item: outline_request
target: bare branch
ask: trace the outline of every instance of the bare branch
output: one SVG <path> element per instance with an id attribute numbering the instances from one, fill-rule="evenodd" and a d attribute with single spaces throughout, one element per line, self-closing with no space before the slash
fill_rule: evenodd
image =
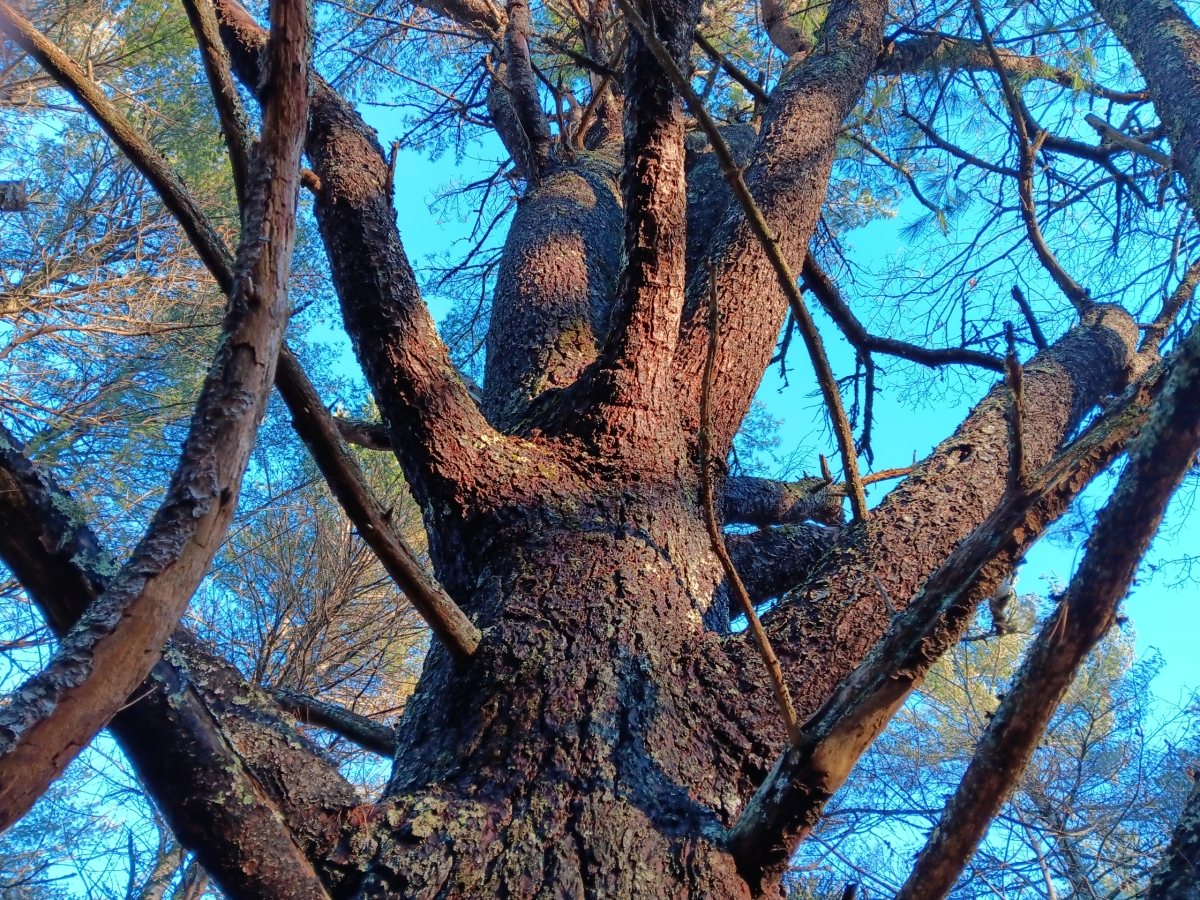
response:
<path id="1" fill-rule="evenodd" d="M 296 717 L 300 722 L 329 730 L 365 749 L 390 759 L 395 754 L 395 734 L 392 728 L 343 707 L 321 701 L 304 693 L 285 688 L 274 691 L 274 695 L 281 707 Z"/>
<path id="2" fill-rule="evenodd" d="M 1042 132 L 1031 138 L 1027 126 L 1024 107 L 1011 83 L 1008 72 L 992 39 L 979 0 L 972 0 L 972 8 L 983 38 L 983 44 L 991 58 L 1017 133 L 1020 164 L 1018 182 L 1020 197 L 1020 210 L 1031 243 L 1040 262 L 1079 313 L 1083 315 L 1094 303 L 1087 291 L 1074 280 L 1061 265 L 1045 241 L 1037 217 L 1033 182 L 1036 157 L 1048 133 Z"/>
<path id="3" fill-rule="evenodd" d="M 1085 556 L 1062 599 L 1031 646 L 1013 684 L 993 716 L 960 783 L 898 896 L 898 900 L 940 900 L 948 895 L 1029 762 L 1051 718 L 1088 653 L 1108 633 L 1170 499 L 1200 452 L 1200 329 L 1194 329 L 1166 368 L 1163 387 L 1148 408 L 1143 432 L 1130 444 L 1127 462 L 1113 494 L 1102 511 L 1087 542 Z"/>
<path id="4" fill-rule="evenodd" d="M 877 63 L 876 71 L 881 74 L 900 75 L 916 72 L 943 69 L 970 71 L 998 71 L 996 62 L 984 42 L 941 33 L 933 33 L 886 43 Z M 1043 80 L 1121 104 L 1144 102 L 1150 98 L 1146 91 L 1116 91 L 1082 79 L 1074 72 L 1049 65 L 1037 56 L 1023 56 L 1007 49 L 998 49 L 1003 71 L 1008 75 L 1025 80 Z"/>
<path id="5" fill-rule="evenodd" d="M 1149 159 L 1169 172 L 1173 165 L 1170 155 L 1165 154 L 1151 146 L 1135 139 L 1114 128 L 1106 121 L 1093 114 L 1085 114 L 1085 121 L 1095 129 L 1105 139 L 1131 152 Z"/>
<path id="6" fill-rule="evenodd" d="M 964 348 L 928 348 L 888 338 L 882 338 L 869 334 L 842 297 L 835 283 L 809 254 L 805 260 L 802 270 L 803 283 L 817 298 L 822 307 L 838 326 L 852 346 L 864 353 L 877 352 L 902 358 L 933 368 L 951 364 L 973 365 L 997 372 L 1005 372 L 1004 361 L 989 354 Z"/>
<path id="7" fill-rule="evenodd" d="M 715 278 L 709 261 L 710 275 L 709 326 L 710 334 L 701 399 L 701 429 L 699 437 L 701 502 L 712 547 L 725 572 L 727 583 L 737 598 L 747 619 L 750 630 L 769 676 L 773 692 L 792 746 L 797 748 L 802 740 L 795 710 L 778 661 L 755 610 L 754 605 L 727 551 L 720 525 L 717 520 L 713 496 L 711 468 L 715 461 L 712 455 L 711 428 L 711 398 L 720 326 L 720 317 Z"/>
<path id="8" fill-rule="evenodd" d="M 62 643 L 53 660 L 0 715 L 4 735 L 0 741 L 0 828 L 22 816 L 50 783 L 109 720 L 148 673 L 207 569 L 233 516 L 242 477 L 265 405 L 288 316 L 286 285 L 294 236 L 301 150 L 308 105 L 308 23 L 304 3 L 283 1 L 272 6 L 272 36 L 267 54 L 271 99 L 265 110 L 263 142 L 254 160 L 251 201 L 245 219 L 246 225 L 218 352 L 200 397 L 175 477 L 141 544 L 106 591 Z M 0 28 L 92 107 L 113 109 L 77 66 L 8 5 L 0 2 Z"/>
<path id="9" fill-rule="evenodd" d="M 1032 339 L 1038 351 L 1044 350 L 1049 346 L 1029 303 L 1019 286 L 1014 285 L 1011 291 L 1011 295 L 1017 303 L 1026 321 Z"/>
<path id="10" fill-rule="evenodd" d="M 1180 283 L 1172 293 L 1164 302 L 1161 310 L 1152 323 L 1143 333 L 1142 350 L 1147 351 L 1153 349 L 1155 353 L 1185 305 L 1193 299 L 1197 287 L 1200 283 L 1200 259 L 1196 259 L 1187 269 Z"/>
<path id="11" fill-rule="evenodd" d="M 807 478 L 792 483 L 745 476 L 732 476 L 726 480 L 723 498 L 723 519 L 728 524 L 748 524 L 763 528 L 775 525 L 797 524 L 811 520 L 827 525 L 839 525 L 843 523 L 842 494 L 825 478 Z"/>
<path id="12" fill-rule="evenodd" d="M 769 96 L 762 87 L 732 63 L 725 54 L 721 52 L 697 30 L 694 34 L 695 41 L 708 56 L 715 62 L 735 81 L 754 97 L 757 102 L 764 106 L 770 103 Z"/>
<path id="13" fill-rule="evenodd" d="M 1008 481 L 1008 491 L 1013 492 L 1023 490 L 1026 477 L 1026 458 L 1024 442 L 1024 405 L 1023 372 L 1016 352 L 1014 332 L 1011 323 L 1007 323 L 1005 329 L 1008 348 L 1005 360 L 1006 370 L 1006 382 L 1010 395 L 1006 418 L 1008 429 L 1009 461 L 1007 477 Z"/>
<path id="14" fill-rule="evenodd" d="M 991 594 L 1016 561 L 1052 521 L 1059 516 L 1090 479 L 1111 464 L 1146 421 L 1148 404 L 1161 388 L 1162 376 L 1158 370 L 1127 392 L 1088 431 L 1030 479 L 1026 492 L 1008 492 L 988 519 L 963 540 L 892 623 L 884 637 L 804 725 L 801 749 L 787 749 L 728 836 L 728 843 L 743 875 L 753 887 L 787 860 L 796 844 L 809 833 L 826 801 L 844 782 L 856 762 L 940 656 L 965 633 L 976 605 Z"/>
<path id="15" fill-rule="evenodd" d="M 715 123 L 672 58 L 627 0 L 617 0 L 628 18 L 667 73 L 707 135 L 730 187 L 776 273 L 779 285 L 788 301 L 810 355 L 840 449 L 853 514 L 856 522 L 867 518 L 866 499 L 858 469 L 853 437 L 835 378 L 832 374 L 819 332 L 807 309 L 793 273 L 767 223 L 743 180 L 742 173 Z M 710 269 L 711 278 L 716 272 Z"/>

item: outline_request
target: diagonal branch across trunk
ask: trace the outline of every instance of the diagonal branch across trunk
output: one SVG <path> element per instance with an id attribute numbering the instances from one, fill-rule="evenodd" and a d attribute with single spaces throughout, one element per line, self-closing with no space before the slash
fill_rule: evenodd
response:
<path id="1" fill-rule="evenodd" d="M 0 827 L 6 827 L 26 812 L 39 795 L 120 708 L 134 688 L 151 672 L 164 644 L 204 576 L 234 514 L 241 481 L 265 406 L 288 317 L 286 287 L 294 238 L 301 149 L 308 104 L 309 30 L 305 4 L 284 0 L 272 6 L 272 38 L 267 56 L 271 100 L 264 112 L 263 141 L 252 166 L 249 206 L 218 352 L 201 393 L 175 476 L 140 545 L 103 595 L 92 604 L 44 670 L 24 686 L 0 718 Z M 51 72 L 79 71 L 77 66 L 9 6 L 0 3 L 0 27 Z"/>

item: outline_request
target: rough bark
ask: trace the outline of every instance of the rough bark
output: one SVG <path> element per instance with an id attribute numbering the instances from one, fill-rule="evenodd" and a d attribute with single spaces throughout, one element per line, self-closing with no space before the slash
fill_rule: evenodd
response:
<path id="1" fill-rule="evenodd" d="M 847 115 L 861 95 L 882 45 L 883 4 L 877 0 L 842 0 L 833 4 L 822 32 L 822 52 L 810 55 L 784 73 L 765 112 L 754 156 L 744 178 L 770 229 L 779 237 L 779 246 L 794 271 L 799 272 L 824 199 L 837 136 Z M 723 331 L 718 361 L 717 402 L 714 408 L 714 447 L 727 447 L 743 418 L 774 349 L 785 307 L 774 269 L 740 209 L 730 208 L 711 243 L 709 255 L 717 266 L 718 292 L 722 299 Z M 708 279 L 699 273 L 690 281 L 675 365 L 687 428 L 694 432 L 706 338 L 704 302 Z"/>
<path id="2" fill-rule="evenodd" d="M 507 237 L 499 269 L 488 332 L 483 409 L 495 427 L 509 431 L 517 426 L 531 401 L 549 389 L 567 387 L 594 360 L 608 333 L 609 319 L 621 263 L 622 211 L 617 183 L 619 162 L 611 156 L 578 150 L 576 162 L 548 175 L 539 187 L 522 198 Z"/>
<path id="3" fill-rule="evenodd" d="M 1093 6 L 1132 57 L 1152 96 L 1156 111 L 1167 132 L 1176 169 L 1184 179 L 1193 212 L 1200 216 L 1200 39 L 1200 31 L 1180 6 L 1171 0 L 1093 0 Z"/>
<path id="4" fill-rule="evenodd" d="M 108 725 L 179 841 L 192 852 L 228 895 L 253 900 L 321 895 L 321 890 L 295 837 L 298 833 L 310 848 L 340 809 L 355 805 L 358 797 L 316 747 L 302 737 L 269 700 L 246 685 L 236 669 L 212 655 L 184 629 L 176 629 L 165 655 Z M 64 636 L 117 572 L 70 497 L 23 456 L 12 438 L 0 430 L 0 557 L 32 598 L 57 636 Z M 224 734 L 211 704 L 221 697 L 237 699 L 223 707 L 224 722 L 240 720 L 228 729 L 240 736 L 237 749 Z"/>
<path id="5" fill-rule="evenodd" d="M 275 690 L 275 697 L 282 707 L 296 717 L 298 721 L 329 730 L 363 748 L 388 758 L 395 752 L 395 734 L 392 728 L 340 706 L 323 702 L 313 697 L 289 689 Z"/>
<path id="6" fill-rule="evenodd" d="M 815 525 L 801 524 L 765 529 L 754 533 L 728 535 L 726 539 L 729 554 L 753 603 L 758 604 L 779 596 L 802 583 L 813 571 L 821 557 L 829 550 L 837 536 L 839 530 Z M 729 615 L 734 618 L 740 611 L 731 606 Z"/>
<path id="7" fill-rule="evenodd" d="M 1193 784 L 1167 849 L 1152 875 L 1146 894 L 1147 900 L 1197 900 L 1200 896 L 1200 778 L 1193 777 Z"/>
<path id="8" fill-rule="evenodd" d="M 732 476 L 726 480 L 723 498 L 724 504 L 724 519 L 727 524 L 746 524 L 764 528 L 774 525 L 798 524 L 810 520 L 827 525 L 840 525 L 844 520 L 841 493 L 836 486 L 820 478 L 806 478 L 792 483 L 745 476 Z"/>

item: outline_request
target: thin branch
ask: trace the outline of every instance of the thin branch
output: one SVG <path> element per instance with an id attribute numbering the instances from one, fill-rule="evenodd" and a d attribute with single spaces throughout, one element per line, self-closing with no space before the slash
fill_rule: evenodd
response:
<path id="1" fill-rule="evenodd" d="M 396 746 L 394 729 L 343 707 L 325 702 L 298 691 L 284 688 L 274 691 L 274 697 L 283 709 L 295 716 L 300 723 L 316 726 L 331 731 L 365 749 L 388 758 L 394 757 Z"/>
<path id="2" fill-rule="evenodd" d="M 729 147 L 715 123 L 670 54 L 628 0 L 617 0 L 625 14 L 684 98 L 690 111 L 707 135 L 722 172 L 773 268 L 803 337 L 816 373 L 839 446 L 853 514 L 856 521 L 865 521 L 868 515 L 865 494 L 858 468 L 853 436 L 817 327 L 805 305 L 795 277 L 767 223 L 749 191 Z"/>
<path id="3" fill-rule="evenodd" d="M 772 689 L 792 747 L 799 747 L 801 740 L 800 726 L 780 665 L 756 612 L 752 601 L 728 553 L 716 515 L 711 478 L 711 468 L 714 463 L 711 443 L 711 397 L 716 368 L 720 320 L 715 274 L 711 261 L 706 261 L 710 274 L 709 307 L 709 335 L 701 395 L 701 425 L 699 438 L 701 499 L 707 528 L 713 549 L 725 571 L 727 582 L 740 603 L 747 618 L 748 624 L 771 682 Z"/>
<path id="4" fill-rule="evenodd" d="M 1173 163 L 1169 155 L 1132 137 L 1125 134 L 1094 114 L 1088 112 L 1085 116 L 1085 121 L 1090 125 L 1105 139 L 1133 153 L 1147 158 L 1167 171 L 1172 171 Z"/>
<path id="5" fill-rule="evenodd" d="M 1031 306 L 1019 286 L 1014 285 L 1011 290 L 1011 295 L 1017 303 L 1026 321 L 1032 339 L 1039 352 L 1046 349 L 1049 345 L 1036 319 Z"/>
<path id="6" fill-rule="evenodd" d="M 764 89 L 736 66 L 697 30 L 694 34 L 694 39 L 704 52 L 763 106 L 769 105 L 770 98 Z"/>
<path id="7" fill-rule="evenodd" d="M 971 0 L 971 5 L 980 30 L 984 45 L 992 59 L 1017 134 L 1019 149 L 1019 173 L 1018 182 L 1021 214 L 1031 243 L 1039 260 L 1055 282 L 1081 315 L 1095 305 L 1087 291 L 1074 280 L 1061 265 L 1045 241 L 1037 218 L 1033 180 L 1037 153 L 1049 133 L 1040 131 L 1032 140 L 1027 127 L 1024 108 L 1010 80 L 1007 70 L 991 36 L 979 0 Z"/>
<path id="8" fill-rule="evenodd" d="M 52 662 L 22 689 L 0 717 L 0 829 L 16 821 L 112 717 L 155 664 L 165 643 L 210 565 L 234 513 L 241 481 L 265 406 L 288 317 L 286 287 L 294 237 L 300 163 L 308 106 L 308 12 L 301 0 L 282 0 L 271 5 L 272 29 L 268 47 L 270 98 L 264 111 L 263 141 L 253 163 L 252 189 L 235 270 L 239 276 L 229 297 L 221 341 L 196 407 L 189 432 L 167 495 L 130 560 L 62 643 Z M 116 110 L 77 65 L 7 4 L 0 1 L 0 27 L 86 105 Z M 179 184 L 169 168 L 163 174 Z"/>
<path id="9" fill-rule="evenodd" d="M 812 292 L 852 346 L 863 352 L 877 352 L 902 358 L 933 368 L 950 364 L 974 365 L 997 372 L 1005 372 L 1003 360 L 989 354 L 964 348 L 928 348 L 893 339 L 877 337 L 868 333 L 842 297 L 834 282 L 809 253 L 801 270 L 804 286 Z"/>
<path id="10" fill-rule="evenodd" d="M 1194 298 L 1197 286 L 1200 282 L 1200 259 L 1196 259 L 1187 269 L 1180 283 L 1172 293 L 1164 302 L 1162 308 L 1150 326 L 1145 330 L 1141 346 L 1142 350 L 1157 349 L 1185 305 Z"/>
<path id="11" fill-rule="evenodd" d="M 896 900 L 940 900 L 949 893 L 1029 762 L 1053 714 L 1083 661 L 1114 624 L 1118 609 L 1157 530 L 1168 503 L 1200 452 L 1200 329 L 1193 329 L 1168 367 L 1164 387 L 1148 409 L 1146 426 L 1130 446 L 1127 461 L 1114 493 L 1098 517 L 1080 567 L 1056 609 L 1043 626 L 1025 658 L 1016 679 L 993 716 L 960 783 Z"/>
<path id="12" fill-rule="evenodd" d="M 231 74 L 228 54 L 220 38 L 218 21 L 210 0 L 182 0 L 195 36 L 227 147 L 239 206 L 244 207 L 247 196 L 247 184 L 251 147 L 249 123 Z"/>

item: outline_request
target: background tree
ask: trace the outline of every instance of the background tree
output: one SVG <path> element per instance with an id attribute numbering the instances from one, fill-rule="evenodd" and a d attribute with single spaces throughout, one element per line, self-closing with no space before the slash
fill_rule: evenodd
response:
<path id="1" fill-rule="evenodd" d="M 1168 502 L 1200 450 L 1200 336 L 1192 332 L 1200 37 L 1181 9 L 1132 1 L 998 7 L 840 0 L 829 5 L 527 4 L 455 0 L 396 10 L 322 4 L 307 130 L 293 303 L 328 311 L 324 263 L 380 422 L 335 420 L 324 407 L 339 387 L 296 316 L 275 379 L 288 411 L 267 412 L 231 539 L 146 684 L 102 715 L 171 830 L 131 873 L 187 866 L 190 891 L 201 868 L 228 897 L 779 895 L 793 855 L 858 760 L 1036 541 L 1096 475 L 1128 456 L 1076 575 L 1028 648 L 901 895 L 948 893 L 1027 767 L 1073 675 L 1107 631 Z M 63 644 L 0 715 L 0 795 L 27 778 L 13 755 L 82 707 L 56 698 L 129 676 L 96 652 L 135 568 L 117 574 L 108 553 L 161 534 L 164 484 L 207 358 L 206 399 L 243 345 L 229 329 L 261 308 L 274 267 L 238 277 L 227 248 L 241 222 L 241 262 L 288 259 L 291 215 L 260 224 L 266 196 L 279 208 L 291 179 L 253 176 L 290 157 L 283 120 L 309 92 L 269 86 L 298 68 L 263 62 L 268 33 L 236 2 L 189 0 L 183 8 L 149 5 L 0 9 L 6 165 L 24 175 L 75 150 L 63 122 L 88 136 L 78 183 L 48 204 L 37 182 L 5 245 L 6 385 L 0 543 L 17 615 L 32 600 Z M 400 105 L 408 119 L 398 142 L 437 150 L 497 147 L 496 165 L 442 198 L 474 219 L 466 246 L 423 273 L 426 287 L 458 303 L 440 340 L 395 227 L 396 163 L 351 103 Z M 811 359 L 843 472 L 785 482 L 725 469 L 765 368 L 803 344 Z M 872 461 L 873 399 L 884 382 L 976 397 L 1002 371 L 1005 377 L 940 447 L 867 510 L 858 463 Z M 904 202 L 922 204 L 907 254 L 871 269 L 841 252 L 845 234 Z M 365 795 L 338 767 L 340 748 L 300 734 L 286 711 L 394 756 L 382 794 Z M 806 303 L 815 300 L 852 350 L 853 372 L 833 372 Z M 273 4 L 273 60 L 296 50 L 295 4 Z M 405 593 L 435 635 L 412 689 L 417 636 L 394 588 Z M 262 141 L 254 148 L 233 74 L 263 106 Z M 246 461 L 231 436 L 212 452 L 239 461 L 215 508 L 236 496 Z M 35 670 L 46 640 L 30 628 L 13 655 L 14 666 Z M 1181 829 L 1151 890 L 1171 891 L 1172 860 L 1193 851 Z M 1075 811 L 1047 789 L 1037 816 L 1062 823 Z M 60 769 L 91 733 L 42 751 Z M 392 451 L 408 490 L 364 454 Z M 76 101 L 117 145 L 142 182 L 80 115 Z M 254 363 L 274 375 L 273 330 Z M 425 539 L 413 534 L 404 496 L 420 509 Z M 230 172 L 216 166 L 219 132 L 229 152 Z M 290 418 L 313 462 L 279 426 Z M 163 599 L 182 610 L 192 586 Z M 1160 820 L 1139 848 L 1163 842 Z M 743 600 L 749 628 L 730 629 Z M 751 607 L 774 599 L 760 627 Z"/>

